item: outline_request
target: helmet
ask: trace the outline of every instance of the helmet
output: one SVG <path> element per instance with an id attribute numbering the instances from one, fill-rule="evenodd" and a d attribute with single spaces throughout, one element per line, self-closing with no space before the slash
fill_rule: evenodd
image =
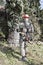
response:
<path id="1" fill-rule="evenodd" d="M 22 18 L 27 18 L 28 20 L 29 16 L 28 14 L 24 14 L 23 16 L 22 14 Z"/>

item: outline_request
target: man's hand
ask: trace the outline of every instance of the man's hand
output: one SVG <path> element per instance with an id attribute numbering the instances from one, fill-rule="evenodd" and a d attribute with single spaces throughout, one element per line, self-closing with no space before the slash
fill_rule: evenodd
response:
<path id="1" fill-rule="evenodd" d="M 26 36 L 27 35 L 23 32 L 19 32 L 22 36 Z"/>

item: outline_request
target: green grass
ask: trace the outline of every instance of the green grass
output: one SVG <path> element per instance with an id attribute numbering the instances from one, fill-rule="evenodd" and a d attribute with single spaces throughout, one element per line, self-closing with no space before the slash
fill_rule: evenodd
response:
<path id="1" fill-rule="evenodd" d="M 26 62 L 20 61 L 19 62 L 19 58 L 21 58 L 20 52 L 20 48 L 13 48 L 13 49 L 9 47 L 9 46 L 6 41 L 2 42 L 4 41 L 0 42 L 0 65 L 43 65 L 43 44 L 33 44 L 35 43 L 31 44 L 27 44 L 27 51 L 28 49 L 27 57 L 27 61 Z"/>

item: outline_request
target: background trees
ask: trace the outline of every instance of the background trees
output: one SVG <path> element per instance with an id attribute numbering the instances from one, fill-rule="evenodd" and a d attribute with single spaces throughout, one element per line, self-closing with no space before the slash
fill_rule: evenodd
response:
<path id="1" fill-rule="evenodd" d="M 11 2 L 8 3 L 8 2 L 5 1 L 5 0 L 0 0 L 0 3 L 3 3 L 3 1 L 4 1 L 4 4 L 6 4 L 6 5 L 4 5 L 5 6 L 5 10 L 3 10 L 2 11 L 0 10 L 0 31 L 2 31 L 2 28 L 4 30 L 4 33 L 6 29 L 8 31 L 8 21 L 10 25 L 9 25 L 9 27 L 12 26 L 12 24 L 13 22 L 12 22 L 13 20 L 12 20 L 12 15 L 16 15 L 16 16 L 20 17 L 22 13 L 24 12 L 30 15 L 30 19 L 31 20 L 34 26 L 35 29 L 35 32 L 37 32 L 36 35 L 39 34 L 39 36 L 41 35 L 41 30 L 43 30 L 42 27 L 43 27 L 43 24 L 40 25 L 40 22 L 39 21 L 41 19 L 43 21 L 43 10 L 40 10 L 40 0 L 11 0 Z M 3 16 L 3 13 L 4 13 L 5 17 Z M 1 4 L 1 7 L 3 4 Z M 1 12 L 3 12 L 1 15 Z M 3 26 L 3 24 L 6 26 Z M 5 20 L 3 21 L 3 19 Z M 7 29 L 4 28 L 7 28 Z M 4 22 L 6 22 L 4 23 Z M 41 26 L 41 28 L 40 27 Z M 7 1 L 8 1 L 8 0 Z M 4 12 L 3 11 L 4 11 Z M 1 16 L 2 15 L 2 16 Z M 3 24 L 2 23 L 3 23 Z M 1 25 L 2 25 L 2 26 Z M 5 30 L 4 30 L 5 29 Z M 43 32 L 43 31 L 42 31 Z M 39 37 L 38 38 L 39 38 Z"/>

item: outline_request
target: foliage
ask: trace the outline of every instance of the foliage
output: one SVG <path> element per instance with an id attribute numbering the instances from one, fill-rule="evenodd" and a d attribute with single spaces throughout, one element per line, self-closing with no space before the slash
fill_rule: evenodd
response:
<path id="1" fill-rule="evenodd" d="M 0 23 L 0 28 L 3 29 L 4 26 L 4 29 L 5 29 L 5 27 L 7 28 L 8 27 L 8 29 L 11 28 L 14 25 L 15 20 L 17 18 L 17 16 L 20 17 L 21 15 L 24 12 L 30 15 L 31 17 L 32 15 L 35 14 L 35 15 L 37 18 L 40 18 L 41 17 L 43 19 L 43 15 L 42 14 L 43 14 L 43 10 L 40 10 L 40 0 L 10 0 L 11 2 L 8 3 L 7 1 L 5 6 L 5 11 L 6 13 L 4 13 L 5 17 L 2 17 L 2 19 L 5 18 L 5 23 L 4 22 Z M 7 25 L 7 27 L 2 25 L 2 23 L 3 23 Z M 16 14 L 16 18 L 14 18 Z M 0 1 L 1 3 L 2 1 Z M 0 20 L 0 22 L 2 21 Z M 40 25 L 43 26 L 43 25 Z M 2 14 L 3 15 L 3 13 Z M 32 13 L 34 13 L 32 14 Z M 14 4 L 15 4 L 15 5 Z M 2 25 L 2 26 L 1 25 Z M 5 30 L 4 31 L 5 31 Z"/>

